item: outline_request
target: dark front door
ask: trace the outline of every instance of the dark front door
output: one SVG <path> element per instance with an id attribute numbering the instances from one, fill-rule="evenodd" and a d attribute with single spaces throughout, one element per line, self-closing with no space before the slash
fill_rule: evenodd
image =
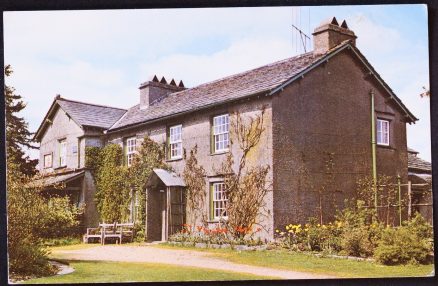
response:
<path id="1" fill-rule="evenodd" d="M 185 205 L 186 207 L 185 196 L 184 191 L 182 187 L 172 187 L 170 191 L 170 214 L 168 224 L 169 222 L 168 233 L 169 236 L 182 230 L 184 224 L 185 224 L 186 220 Z"/>

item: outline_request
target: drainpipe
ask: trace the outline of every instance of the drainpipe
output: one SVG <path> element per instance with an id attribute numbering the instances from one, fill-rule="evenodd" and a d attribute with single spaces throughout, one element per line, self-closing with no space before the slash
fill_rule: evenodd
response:
<path id="1" fill-rule="evenodd" d="M 377 178 L 376 157 L 376 136 L 375 125 L 376 127 L 375 120 L 375 110 L 374 95 L 374 91 L 370 89 L 371 103 L 371 136 L 372 158 L 372 175 L 373 179 L 374 197 L 374 205 L 376 214 L 377 216 L 377 205 L 378 207 L 377 200 Z"/>

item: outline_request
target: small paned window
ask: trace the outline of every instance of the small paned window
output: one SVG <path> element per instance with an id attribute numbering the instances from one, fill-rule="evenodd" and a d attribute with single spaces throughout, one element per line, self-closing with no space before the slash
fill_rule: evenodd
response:
<path id="1" fill-rule="evenodd" d="M 228 151 L 229 145 L 229 117 L 228 113 L 223 115 L 217 116 L 213 118 L 213 141 L 214 153 Z"/>
<path id="2" fill-rule="evenodd" d="M 177 159 L 182 157 L 182 125 L 177 125 L 169 128 L 169 154 L 170 159 Z"/>
<path id="3" fill-rule="evenodd" d="M 127 166 L 131 166 L 133 161 L 134 156 L 136 151 L 136 137 L 130 137 L 132 138 L 127 138 L 126 143 L 126 162 Z"/>
<path id="4" fill-rule="evenodd" d="M 65 139 L 59 141 L 59 166 L 61 167 L 66 166 L 67 152 L 67 143 Z"/>
<path id="5" fill-rule="evenodd" d="M 44 168 L 51 168 L 52 166 L 52 154 L 48 154 L 44 155 Z"/>
<path id="6" fill-rule="evenodd" d="M 212 204 L 211 202 L 212 208 L 212 219 L 216 220 L 223 219 L 227 219 L 227 214 L 226 210 L 227 204 L 228 199 L 226 194 L 225 185 L 222 181 L 218 183 L 213 183 L 212 186 L 212 192 L 211 196 Z"/>
<path id="7" fill-rule="evenodd" d="M 390 123 L 389 121 L 380 119 L 377 119 L 377 144 L 389 146 L 389 138 L 390 130 L 389 132 Z"/>

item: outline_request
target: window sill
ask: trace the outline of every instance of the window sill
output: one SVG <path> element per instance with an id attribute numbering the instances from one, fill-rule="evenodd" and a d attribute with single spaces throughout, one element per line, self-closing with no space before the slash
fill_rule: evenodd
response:
<path id="1" fill-rule="evenodd" d="M 183 159 L 182 157 L 178 157 L 178 158 L 167 159 L 166 162 L 172 162 L 184 160 Z"/>
<path id="2" fill-rule="evenodd" d="M 210 153 L 210 156 L 221 155 L 226 154 L 230 152 L 229 150 L 224 150 L 226 151 L 221 151 L 213 153 Z"/>
<path id="3" fill-rule="evenodd" d="M 61 169 L 64 169 L 68 166 L 64 165 L 62 166 L 60 166 L 52 169 L 56 170 Z"/>
<path id="4" fill-rule="evenodd" d="M 396 148 L 395 148 L 390 145 L 377 144 L 376 143 L 377 147 L 384 149 L 396 150 Z"/>
<path id="5" fill-rule="evenodd" d="M 207 223 L 212 223 L 210 224 L 224 222 L 228 221 L 228 219 L 222 218 L 222 220 L 217 219 L 213 220 L 208 220 Z"/>

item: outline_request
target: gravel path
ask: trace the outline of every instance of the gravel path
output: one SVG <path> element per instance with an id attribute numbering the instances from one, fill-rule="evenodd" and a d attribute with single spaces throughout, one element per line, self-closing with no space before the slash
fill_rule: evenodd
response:
<path id="1" fill-rule="evenodd" d="M 234 263 L 222 259 L 209 257 L 209 253 L 189 250 L 180 250 L 166 249 L 149 246 L 115 246 L 107 245 L 105 246 L 98 246 L 91 248 L 76 250 L 59 250 L 55 252 L 70 259 L 85 260 L 114 261 L 131 262 L 159 263 L 204 268 L 245 273 L 249 273 L 255 275 L 277 277 L 281 279 L 314 279 L 335 278 L 327 275 L 320 275 L 302 272 L 283 270 Z"/>

